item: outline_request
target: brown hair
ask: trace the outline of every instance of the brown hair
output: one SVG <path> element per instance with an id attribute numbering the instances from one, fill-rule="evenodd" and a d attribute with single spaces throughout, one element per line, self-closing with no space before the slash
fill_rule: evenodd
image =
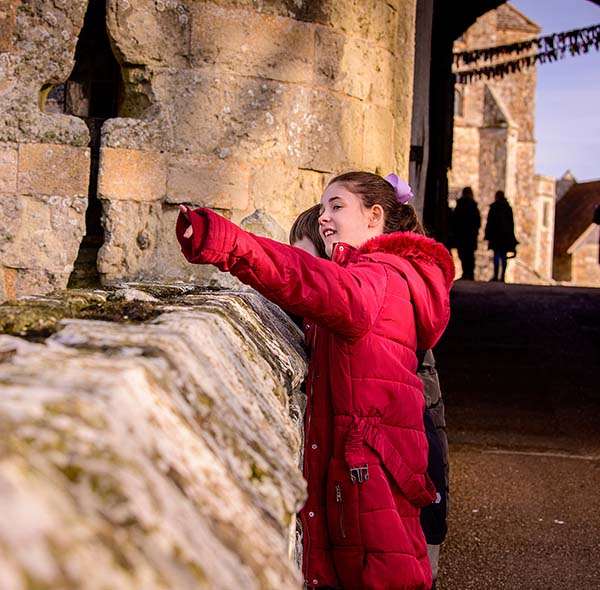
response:
<path id="1" fill-rule="evenodd" d="M 424 235 L 425 231 L 418 219 L 415 209 L 409 204 L 403 204 L 398 201 L 394 187 L 387 181 L 379 175 L 367 172 L 352 171 L 339 175 L 332 179 L 328 184 L 341 183 L 353 193 L 361 197 L 364 207 L 369 208 L 376 204 L 380 205 L 384 212 L 384 233 L 390 233 L 400 231 L 408 231 Z"/>
<path id="2" fill-rule="evenodd" d="M 318 220 L 320 213 L 320 204 L 317 204 L 301 213 L 297 218 L 292 226 L 289 236 L 289 241 L 291 245 L 301 240 L 306 237 L 313 243 L 320 258 L 327 258 L 325 247 L 319 232 L 319 224 Z"/>

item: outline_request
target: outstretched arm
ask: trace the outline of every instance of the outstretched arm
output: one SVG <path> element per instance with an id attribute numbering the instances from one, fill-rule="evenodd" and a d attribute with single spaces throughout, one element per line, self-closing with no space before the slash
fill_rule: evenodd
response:
<path id="1" fill-rule="evenodd" d="M 369 330 L 382 303 L 386 281 L 386 273 L 383 265 L 372 263 L 355 264 L 349 270 L 330 261 L 315 257 L 300 249 L 249 233 L 212 211 L 204 208 L 193 210 L 182 208 L 177 224 L 176 232 L 184 255 L 188 261 L 198 264 L 213 264 L 222 271 L 229 272 L 288 311 L 308 318 L 349 339 L 357 339 Z"/>

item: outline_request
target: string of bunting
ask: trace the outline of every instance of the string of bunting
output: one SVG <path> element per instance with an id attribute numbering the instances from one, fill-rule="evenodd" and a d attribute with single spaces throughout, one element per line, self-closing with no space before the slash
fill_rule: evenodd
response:
<path id="1" fill-rule="evenodd" d="M 537 51 L 512 60 L 456 72 L 456 79 L 458 83 L 467 83 L 484 78 L 489 79 L 503 77 L 508 74 L 517 72 L 535 65 L 556 61 L 563 58 L 566 54 L 575 55 L 589 52 L 592 47 L 600 51 L 600 24 L 590 27 L 564 32 L 507 45 L 483 48 L 455 53 L 454 58 L 454 66 L 469 65 L 479 62 L 492 62 L 500 57 Z"/>

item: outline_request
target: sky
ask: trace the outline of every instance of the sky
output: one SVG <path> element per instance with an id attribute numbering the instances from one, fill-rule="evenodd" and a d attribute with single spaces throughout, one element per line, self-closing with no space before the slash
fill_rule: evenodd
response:
<path id="1" fill-rule="evenodd" d="M 567 56 L 561 61 L 537 65 L 536 124 L 536 173 L 560 177 L 566 170 L 570 170 L 579 182 L 600 178 L 600 51 L 593 49 L 587 54 L 573 57 Z M 542 27 L 542 35 L 600 24 L 600 6 L 586 0 L 513 0 L 511 4 Z"/>

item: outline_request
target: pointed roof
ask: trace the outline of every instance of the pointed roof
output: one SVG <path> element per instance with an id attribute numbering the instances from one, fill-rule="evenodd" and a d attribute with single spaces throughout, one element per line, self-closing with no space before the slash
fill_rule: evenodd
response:
<path id="1" fill-rule="evenodd" d="M 575 241 L 586 231 L 593 222 L 595 209 L 600 205 L 600 180 L 574 184 L 556 204 L 554 242 L 554 253 L 559 256 L 566 254 Z"/>
<path id="2" fill-rule="evenodd" d="M 507 2 L 497 8 L 497 28 L 500 30 L 515 30 L 524 31 L 535 34 L 539 34 L 541 31 L 541 27 L 511 4 Z"/>

